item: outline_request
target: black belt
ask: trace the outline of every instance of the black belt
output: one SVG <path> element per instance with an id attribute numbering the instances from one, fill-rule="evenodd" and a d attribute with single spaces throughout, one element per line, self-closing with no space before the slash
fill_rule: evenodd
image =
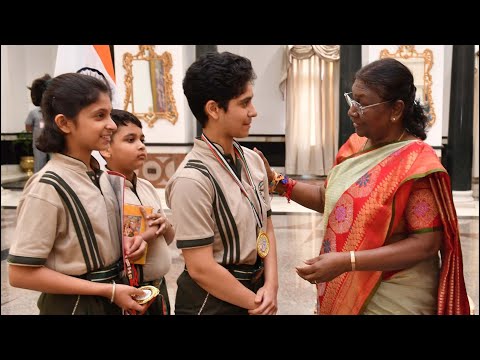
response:
<path id="1" fill-rule="evenodd" d="M 259 280 L 264 273 L 264 269 L 263 260 L 258 256 L 256 263 L 252 265 L 242 264 L 234 264 L 226 265 L 220 264 L 223 266 L 238 280 L 243 281 L 248 281 L 255 282 Z M 186 265 L 184 270 L 188 272 Z"/>
<path id="2" fill-rule="evenodd" d="M 250 281 L 254 282 L 258 281 L 263 274 L 264 270 L 263 261 L 257 261 L 257 263 L 253 265 L 240 264 L 236 265 L 223 265 L 232 275 L 234 275 L 237 280 L 244 281 Z"/>
<path id="3" fill-rule="evenodd" d="M 75 277 L 87 280 L 94 282 L 107 282 L 120 276 L 123 269 L 123 259 L 121 259 L 116 262 L 105 268 L 94 271 L 80 275 L 76 276 Z"/>

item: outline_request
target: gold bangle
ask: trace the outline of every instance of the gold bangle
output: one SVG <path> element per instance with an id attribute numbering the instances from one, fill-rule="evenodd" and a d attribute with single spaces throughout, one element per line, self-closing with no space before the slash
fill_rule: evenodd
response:
<path id="1" fill-rule="evenodd" d="M 354 251 L 350 251 L 351 268 L 351 271 L 355 271 L 356 265 L 355 253 Z"/>
<path id="2" fill-rule="evenodd" d="M 112 293 L 110 301 L 112 303 L 114 302 L 115 292 L 116 284 L 114 280 L 112 280 L 113 285 L 112 289 Z"/>

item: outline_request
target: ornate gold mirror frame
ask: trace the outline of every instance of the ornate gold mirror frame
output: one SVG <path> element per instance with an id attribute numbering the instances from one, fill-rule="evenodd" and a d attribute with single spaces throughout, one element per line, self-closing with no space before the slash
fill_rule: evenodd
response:
<path id="1" fill-rule="evenodd" d="M 400 61 L 411 70 L 414 77 L 414 84 L 417 89 L 417 97 L 420 93 L 420 102 L 426 111 L 430 126 L 434 124 L 436 117 L 434 108 L 434 104 L 432 96 L 432 77 L 430 72 L 434 63 L 433 60 L 433 54 L 431 50 L 427 49 L 422 53 L 417 52 L 414 45 L 399 45 L 398 51 L 392 54 L 386 49 L 381 50 L 380 54 L 380 58 L 385 58 L 387 57 L 394 58 Z"/>
<path id="2" fill-rule="evenodd" d="M 145 121 L 149 127 L 153 127 L 155 122 L 160 119 L 165 119 L 175 124 L 178 119 L 178 114 L 172 88 L 173 81 L 170 72 L 172 65 L 172 58 L 170 52 L 165 52 L 161 55 L 156 54 L 154 50 L 154 46 L 148 45 L 139 45 L 139 51 L 135 56 L 127 52 L 123 56 L 123 66 L 125 70 L 125 83 L 126 93 L 124 103 L 124 110 L 130 111 L 140 119 Z"/>

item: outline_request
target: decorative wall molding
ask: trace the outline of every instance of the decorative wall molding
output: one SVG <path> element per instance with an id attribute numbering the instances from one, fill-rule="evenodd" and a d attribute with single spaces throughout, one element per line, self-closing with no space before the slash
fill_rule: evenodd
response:
<path id="1" fill-rule="evenodd" d="M 145 162 L 142 168 L 139 169 L 138 176 L 149 181 L 157 188 L 164 188 L 169 180 L 173 175 L 187 154 L 164 154 L 148 154 Z"/>
<path id="2" fill-rule="evenodd" d="M 125 84 L 126 94 L 124 100 L 124 109 L 134 113 L 139 119 L 144 120 L 151 129 L 157 120 L 161 119 L 165 119 L 174 124 L 178 121 L 178 113 L 176 107 L 176 102 L 173 93 L 173 83 L 172 76 L 170 72 L 173 65 L 172 55 L 166 51 L 160 55 L 155 53 L 154 45 L 139 45 L 139 51 L 136 55 L 126 52 L 123 55 L 123 66 L 125 70 Z M 150 103 L 147 102 L 146 107 L 140 109 L 135 106 L 140 103 L 137 99 L 151 99 Z M 145 85 L 136 88 L 140 91 L 134 91 L 135 87 L 134 82 Z M 149 79 L 141 78 L 147 76 Z M 150 84 L 150 86 L 145 86 L 146 84 Z"/>
<path id="3" fill-rule="evenodd" d="M 423 52 L 419 53 L 415 48 L 415 45 L 400 45 L 395 53 L 390 53 L 387 49 L 383 49 L 380 53 L 380 58 L 394 58 L 400 61 L 411 70 L 414 77 L 414 83 L 417 88 L 417 95 L 420 90 L 423 95 L 420 100 L 422 105 L 425 106 L 429 121 L 430 126 L 435 123 L 436 117 L 432 93 L 432 79 L 431 70 L 434 63 L 432 50 L 427 48 Z M 422 66 L 422 70 L 418 69 L 416 65 Z"/>

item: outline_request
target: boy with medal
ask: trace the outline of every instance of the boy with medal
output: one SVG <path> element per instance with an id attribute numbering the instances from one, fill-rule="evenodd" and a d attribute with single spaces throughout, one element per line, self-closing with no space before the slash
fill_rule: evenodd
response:
<path id="1" fill-rule="evenodd" d="M 170 250 L 168 246 L 174 239 L 174 230 L 167 218 L 162 208 L 161 201 L 156 190 L 148 180 L 137 177 L 135 172 L 145 163 L 147 154 L 141 121 L 133 114 L 127 111 L 116 109 L 112 109 L 110 116 L 118 128 L 113 134 L 108 148 L 100 152 L 107 163 L 106 168 L 121 174 L 126 178 L 124 193 L 125 203 L 135 207 L 145 206 L 153 208 L 153 213 L 143 215 L 147 221 L 148 228 L 141 235 L 148 245 L 144 264 L 136 262 L 135 269 L 138 275 L 138 284 L 144 292 L 144 296 L 136 298 L 140 304 L 147 303 L 155 298 L 149 305 L 145 315 L 170 315 L 170 304 L 165 276 L 171 266 L 171 259 Z M 127 264 L 127 277 L 129 269 Z"/>
<path id="2" fill-rule="evenodd" d="M 248 59 L 228 52 L 220 53 L 209 53 L 201 57 L 190 66 L 183 81 L 183 88 L 192 112 L 204 129 L 201 137 L 194 139 L 194 146 L 167 185 L 165 193 L 167 204 L 172 211 L 176 232 L 176 243 L 185 260 L 185 269 L 178 278 L 175 305 L 175 314 L 227 314 L 274 315 L 277 311 L 278 277 L 276 243 L 271 216 L 267 174 L 262 159 L 252 150 L 242 147 L 234 139 L 248 136 L 252 120 L 257 114 L 252 102 L 253 94 L 252 83 L 256 76 Z"/>

